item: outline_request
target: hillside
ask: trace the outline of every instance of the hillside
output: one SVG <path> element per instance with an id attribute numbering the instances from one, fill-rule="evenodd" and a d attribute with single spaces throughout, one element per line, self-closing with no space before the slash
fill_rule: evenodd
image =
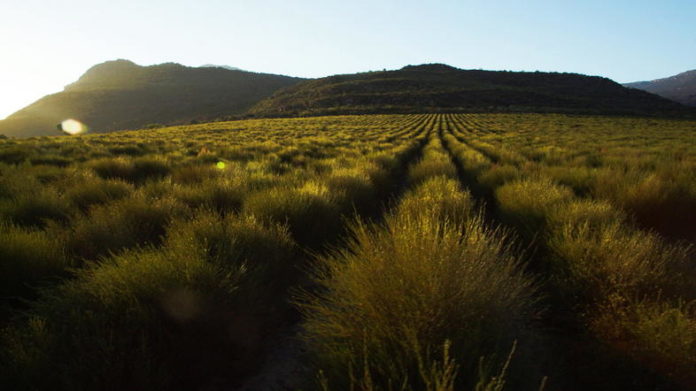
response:
<path id="1" fill-rule="evenodd" d="M 686 105 L 696 107 L 696 70 L 692 70 L 670 77 L 649 81 L 636 82 L 624 84 L 624 86 L 647 91 Z"/>
<path id="2" fill-rule="evenodd" d="M 172 124 L 209 120 L 243 113 L 258 101 L 269 96 L 278 89 L 294 84 L 303 79 L 284 76 L 232 70 L 221 67 L 207 67 L 193 68 L 171 63 L 149 66 L 140 66 L 126 60 L 115 60 L 96 65 L 90 69 L 74 83 L 69 85 L 61 92 L 47 96 L 9 116 L 6 120 L 0 121 L 0 134 L 22 137 L 61 134 L 55 126 L 69 117 L 87 124 L 93 132 L 106 132 L 119 129 L 138 128 L 154 123 Z"/>
<path id="3" fill-rule="evenodd" d="M 306 81 L 276 92 L 273 96 L 257 104 L 250 110 L 251 114 L 262 116 L 276 116 L 365 113 L 398 113 L 452 111 L 511 111 L 656 115 L 680 115 L 690 111 L 681 105 L 645 92 L 627 88 L 606 78 L 563 73 L 523 72 L 464 70 L 441 64 L 427 64 L 416 66 L 408 66 L 399 70 L 340 75 Z"/>

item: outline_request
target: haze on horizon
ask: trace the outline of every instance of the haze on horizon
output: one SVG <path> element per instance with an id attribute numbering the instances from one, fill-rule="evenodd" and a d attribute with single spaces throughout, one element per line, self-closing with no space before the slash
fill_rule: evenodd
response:
<path id="1" fill-rule="evenodd" d="M 505 0 L 495 2 L 446 0 L 429 2 L 388 0 L 377 3 L 363 0 L 345 1 L 295 1 L 268 0 L 264 2 L 151 0 L 147 2 L 90 0 L 65 1 L 9 0 L 0 4 L 0 46 L 4 49 L 0 65 L 0 119 L 47 94 L 60 91 L 96 63 L 119 58 L 129 59 L 141 65 L 175 62 L 190 66 L 212 63 L 237 67 L 247 70 L 306 77 L 320 77 L 335 74 L 400 68 L 404 65 L 439 62 L 466 69 L 514 70 L 571 72 L 605 76 L 620 82 L 647 80 L 673 75 L 696 67 L 696 2 L 687 0 L 645 1 L 612 1 L 588 0 L 580 2 L 534 0 L 524 3 Z"/>

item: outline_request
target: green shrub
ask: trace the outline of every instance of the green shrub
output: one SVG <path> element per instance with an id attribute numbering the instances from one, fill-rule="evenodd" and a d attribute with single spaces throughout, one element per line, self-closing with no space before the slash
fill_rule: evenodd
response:
<path id="1" fill-rule="evenodd" d="M 146 152 L 138 146 L 132 145 L 123 145 L 121 146 L 117 146 L 109 148 L 108 150 L 111 154 L 116 155 L 141 156 Z"/>
<path id="2" fill-rule="evenodd" d="M 567 224 L 554 231 L 549 238 L 548 246 L 562 263 L 562 269 L 569 273 L 571 280 L 563 285 L 578 290 L 596 301 L 612 294 L 632 295 L 652 294 L 670 282 L 669 265 L 684 256 L 679 248 L 666 245 L 656 236 L 648 233 L 627 229 L 617 222 L 597 227 L 586 222 L 577 224 Z"/>
<path id="3" fill-rule="evenodd" d="M 67 222 L 72 211 L 71 206 L 65 198 L 60 196 L 54 192 L 49 190 L 43 190 L 38 193 L 17 195 L 15 198 L 0 202 L 0 214 L 4 219 L 21 226 L 44 227 L 51 220 L 59 222 Z"/>
<path id="4" fill-rule="evenodd" d="M 548 247 L 560 263 L 558 273 L 568 273 L 565 280 L 559 286 L 572 291 L 584 292 L 585 298 L 597 302 L 613 295 L 619 295 L 623 297 L 636 297 L 657 292 L 685 297 L 685 295 L 696 295 L 695 285 L 684 280 L 682 276 L 689 268 L 689 249 L 676 245 L 667 244 L 658 236 L 652 233 L 637 230 L 627 225 L 625 214 L 607 202 L 590 200 L 578 200 L 568 203 L 558 204 L 549 211 Z"/>
<path id="5" fill-rule="evenodd" d="M 142 157 L 144 158 L 138 158 L 133 160 L 133 165 L 132 182 L 143 182 L 147 180 L 153 180 L 160 179 L 170 174 L 171 169 L 166 161 L 156 158 Z"/>
<path id="6" fill-rule="evenodd" d="M 169 199 L 161 199 L 151 200 L 139 195 L 130 198 L 126 198 L 107 204 L 92 208 L 89 215 L 76 220 L 73 225 L 72 231 L 68 241 L 68 249 L 71 254 L 84 259 L 93 260 L 110 253 L 138 246 L 157 245 L 161 243 L 167 227 L 173 217 L 187 212 L 181 204 Z"/>
<path id="7" fill-rule="evenodd" d="M 82 270 L 78 276 L 38 302 L 31 312 L 3 332 L 0 353 L 0 385 L 5 389 L 52 389 L 56 390 L 193 389 L 207 384 L 210 379 L 224 377 L 232 379 L 247 373 L 259 364 L 262 342 L 256 318 L 243 301 L 238 300 L 237 292 L 244 270 L 223 269 L 206 261 L 195 247 L 183 252 L 180 248 L 175 251 L 144 250 L 125 253 L 98 266 Z"/>
<path id="8" fill-rule="evenodd" d="M 367 214 L 377 214 L 379 205 L 375 188 L 368 173 L 355 169 L 339 169 L 334 171 L 324 180 L 328 191 L 342 208 L 342 213 L 349 214 L 354 211 Z"/>
<path id="9" fill-rule="evenodd" d="M 134 190 L 130 184 L 117 180 L 96 180 L 78 184 L 72 187 L 67 191 L 66 196 L 74 206 L 85 212 L 92 206 L 104 204 L 111 201 L 124 198 L 130 194 Z"/>
<path id="10" fill-rule="evenodd" d="M 245 177 L 245 182 L 250 190 L 262 190 L 267 189 L 284 184 L 284 177 L 279 176 L 271 173 L 261 172 L 250 172 L 246 178 Z"/>
<path id="11" fill-rule="evenodd" d="M 146 157 L 142 157 L 131 160 L 121 158 L 101 159 L 90 164 L 91 168 L 101 177 L 105 179 L 120 179 L 136 184 L 151 180 L 160 179 L 170 174 L 170 168 L 166 161 L 156 158 Z"/>
<path id="12" fill-rule="evenodd" d="M 576 226 L 586 224 L 593 229 L 601 229 L 603 226 L 621 222 L 626 222 L 627 217 L 624 211 L 605 201 L 599 201 L 591 199 L 579 199 L 560 204 L 550 209 L 547 217 L 550 225 L 550 231 L 565 225 Z"/>
<path id="13" fill-rule="evenodd" d="M 73 173 L 72 172 L 61 167 L 53 166 L 48 166 L 43 165 L 39 166 L 31 166 L 27 167 L 28 173 L 35 177 L 37 181 L 43 185 L 48 184 L 52 184 L 60 183 L 69 179 Z"/>
<path id="14" fill-rule="evenodd" d="M 32 175 L 29 174 L 26 170 L 12 169 L 8 166 L 0 166 L 0 199 L 9 199 L 17 197 L 25 196 L 28 194 L 36 194 L 39 190 L 41 186 L 40 182 Z"/>
<path id="15" fill-rule="evenodd" d="M 595 174 L 594 171 L 586 167 L 560 166 L 554 166 L 552 167 L 542 167 L 540 171 L 540 175 L 549 178 L 562 185 L 568 186 L 574 190 L 576 194 L 583 195 L 588 194 L 592 186 L 593 178 Z"/>
<path id="16" fill-rule="evenodd" d="M 478 176 L 477 181 L 481 186 L 490 190 L 493 190 L 509 182 L 521 179 L 522 174 L 517 167 L 510 165 L 493 165 L 487 170 L 483 172 Z"/>
<path id="17" fill-rule="evenodd" d="M 93 161 L 89 165 L 96 174 L 102 178 L 107 179 L 114 179 L 112 178 L 127 180 L 132 176 L 132 166 L 131 162 L 123 158 L 110 158 L 108 159 L 102 159 Z"/>
<path id="18" fill-rule="evenodd" d="M 377 193 L 381 198 L 389 195 L 395 186 L 399 185 L 396 180 L 394 173 L 401 169 L 405 160 L 403 156 L 395 156 L 392 154 L 385 152 L 379 152 L 368 156 L 369 160 L 377 167 L 370 171 L 370 177 Z"/>
<path id="19" fill-rule="evenodd" d="M 313 248 L 318 248 L 330 241 L 336 239 L 341 230 L 340 208 L 329 198 L 326 187 L 320 184 L 310 182 L 301 188 L 294 188 L 278 187 L 255 193 L 250 194 L 244 203 L 243 209 L 245 213 L 255 216 L 262 221 L 275 223 L 286 224 L 293 237 L 299 244 Z"/>
<path id="20" fill-rule="evenodd" d="M 28 146 L 7 146 L 7 147 L 0 149 L 0 162 L 11 164 L 19 164 L 25 161 L 30 155 Z"/>
<path id="21" fill-rule="evenodd" d="M 268 285 L 287 286 L 298 265 L 294 263 L 297 257 L 293 242 L 285 227 L 277 225 L 262 225 L 252 216 L 229 216 L 221 217 L 217 214 L 204 212 L 197 215 L 195 219 L 177 221 L 168 232 L 166 247 L 176 250 L 182 247 L 195 246 L 201 249 L 206 260 L 225 269 L 244 269 L 255 275 L 257 281 L 265 281 Z M 268 295 L 268 291 L 255 292 L 264 295 Z"/>
<path id="22" fill-rule="evenodd" d="M 189 166 L 177 167 L 172 173 L 172 181 L 176 183 L 187 184 L 198 184 L 213 179 L 220 175 L 221 170 L 212 165 L 193 165 Z"/>
<path id="23" fill-rule="evenodd" d="M 664 374 L 686 389 L 696 383 L 696 352 L 696 302 L 687 303 L 679 302 L 675 304 L 645 300 L 622 303 L 611 303 L 602 307 L 592 321 L 592 329 L 617 350 L 623 352 L 633 359 L 656 372 Z"/>
<path id="24" fill-rule="evenodd" d="M 484 155 L 477 151 L 462 145 L 458 145 L 458 148 L 453 146 L 453 151 L 461 163 L 464 170 L 469 176 L 476 177 L 481 173 L 488 169 L 491 165 L 490 160 L 484 156 Z M 452 138 L 447 138 L 450 140 L 456 145 Z"/>
<path id="25" fill-rule="evenodd" d="M 53 156 L 47 155 L 49 156 L 43 156 L 31 157 L 30 161 L 32 165 L 46 165 L 60 167 L 65 167 L 71 164 L 73 160 L 60 156 Z"/>
<path id="26" fill-rule="evenodd" d="M 35 288 L 43 285 L 53 279 L 67 274 L 67 269 L 71 264 L 66 256 L 60 238 L 43 231 L 33 231 L 10 225 L 0 225 L 0 297 L 3 302 L 33 297 Z"/>
<path id="27" fill-rule="evenodd" d="M 300 304 L 305 316 L 306 339 L 317 359 L 318 364 L 332 384 L 350 385 L 348 369 L 352 369 L 359 380 L 367 372 L 379 389 L 393 389 L 405 385 L 413 389 L 421 389 L 424 381 L 418 374 L 434 365 L 446 366 L 450 363 L 440 361 L 445 343 L 451 345 L 450 354 L 460 370 L 459 384 L 464 384 L 474 378 L 480 357 L 485 356 L 490 364 L 503 360 L 515 340 L 524 338 L 526 322 L 533 307 L 534 284 L 520 272 L 519 261 L 508 251 L 503 235 L 484 229 L 479 218 L 471 218 L 463 226 L 433 217 L 402 214 L 388 217 L 385 229 L 358 224 L 352 230 L 353 239 L 348 247 L 320 260 L 317 266 L 316 282 L 321 288 L 320 293 L 301 296 Z"/>
<path id="28" fill-rule="evenodd" d="M 194 187 L 183 187 L 175 191 L 175 196 L 184 203 L 190 207 L 195 208 L 201 208 L 213 210 L 222 215 L 230 213 L 235 213 L 240 211 L 247 191 L 243 184 L 219 180 L 206 182 Z"/>
<path id="29" fill-rule="evenodd" d="M 611 195 L 619 204 L 635 217 L 637 222 L 643 227 L 656 230 L 660 233 L 672 238 L 696 241 L 696 233 L 693 227 L 693 223 L 696 219 L 696 176 L 690 175 L 666 173 L 662 175 L 654 174 L 643 177 L 638 183 L 626 185 L 623 190 Z"/>
<path id="30" fill-rule="evenodd" d="M 469 193 L 462 191 L 457 181 L 444 176 L 436 176 L 427 180 L 413 190 L 405 194 L 402 199 L 397 208 L 397 213 L 401 215 L 407 215 L 411 216 L 415 219 L 421 219 L 432 218 L 447 221 L 453 224 L 461 224 L 472 215 L 474 201 Z"/>
<path id="31" fill-rule="evenodd" d="M 569 188 L 557 185 L 547 180 L 539 179 L 524 179 L 508 183 L 496 189 L 495 194 L 502 218 L 520 228 L 522 232 L 527 238 L 531 238 L 543 232 L 547 221 L 547 216 L 552 208 L 573 199 L 573 193 Z"/>
<path id="32" fill-rule="evenodd" d="M 422 160 L 421 160 L 409 169 L 408 175 L 410 183 L 415 186 L 430 178 L 437 176 L 442 176 L 455 179 L 457 178 L 457 173 L 455 167 L 447 155 L 440 153 L 432 153 L 426 154 Z"/>

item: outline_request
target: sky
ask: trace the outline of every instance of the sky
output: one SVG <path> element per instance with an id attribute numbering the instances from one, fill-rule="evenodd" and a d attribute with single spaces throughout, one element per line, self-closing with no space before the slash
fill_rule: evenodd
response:
<path id="1" fill-rule="evenodd" d="M 608 77 L 619 82 L 646 80 L 670 76 L 696 67 L 696 0 L 536 0 L 516 1 L 432 0 L 428 1 L 394 0 L 307 1 L 303 0 L 205 0 L 189 1 L 167 0 L 0 0 L 0 119 L 48 94 L 58 92 L 95 64 L 121 58 L 143 65 L 174 62 L 190 66 L 209 64 L 229 65 L 247 70 L 305 77 L 320 77 L 335 74 L 400 68 L 406 65 L 439 62 L 465 69 L 574 72 Z"/>

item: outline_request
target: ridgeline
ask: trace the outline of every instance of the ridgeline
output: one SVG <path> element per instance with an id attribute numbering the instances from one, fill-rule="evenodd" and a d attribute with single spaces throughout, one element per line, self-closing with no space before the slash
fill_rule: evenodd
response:
<path id="1" fill-rule="evenodd" d="M 463 112 L 549 112 L 562 113 L 679 116 L 693 112 L 681 105 L 645 92 L 627 88 L 607 78 L 564 73 L 488 71 L 480 70 L 463 70 L 442 64 L 426 64 L 417 66 L 407 66 L 399 70 L 340 75 L 305 81 L 276 92 L 273 96 L 260 102 L 251 109 L 249 113 L 260 116 L 291 116 L 374 113 Z"/>

